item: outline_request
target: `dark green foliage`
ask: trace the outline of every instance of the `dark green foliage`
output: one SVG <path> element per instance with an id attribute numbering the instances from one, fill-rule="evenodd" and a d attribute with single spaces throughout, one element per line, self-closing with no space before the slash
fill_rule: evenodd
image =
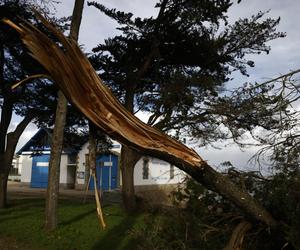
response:
<path id="1" fill-rule="evenodd" d="M 208 191 L 200 185 L 191 180 L 187 180 L 186 187 L 180 189 L 174 193 L 175 207 L 171 209 L 161 212 L 155 217 L 151 216 L 146 223 L 148 227 L 136 232 L 137 237 L 142 239 L 140 242 L 140 249 L 222 249 L 226 244 L 233 228 L 234 223 L 240 219 L 235 210 L 233 210 L 231 205 L 214 193 Z M 149 230 L 150 225 L 151 229 Z"/>
<path id="2" fill-rule="evenodd" d="M 299 93 L 299 76 L 298 78 L 299 69 L 274 80 L 258 84 L 254 84 L 246 83 L 241 87 L 235 90 L 229 95 L 213 99 L 211 98 L 208 105 L 211 111 L 217 118 L 219 123 L 228 129 L 227 133 L 241 146 L 246 146 L 250 142 L 246 140 L 241 136 L 249 132 L 256 145 L 263 146 L 256 156 L 256 160 L 267 160 L 267 164 L 272 164 L 273 169 L 281 172 L 286 175 L 294 174 L 299 171 L 299 154 L 300 150 L 299 131 L 299 111 L 298 107 Z M 189 131 L 191 135 L 197 135 L 201 129 L 195 126 Z"/>
<path id="3" fill-rule="evenodd" d="M 10 100 L 13 104 L 13 109 L 16 114 L 21 116 L 32 115 L 36 120 L 38 124 L 43 124 L 43 120 L 51 121 L 53 118 L 53 112 L 51 109 L 55 103 L 56 97 L 56 90 L 48 80 L 32 80 L 17 88 L 11 91 L 11 86 L 17 82 L 24 79 L 29 76 L 33 75 L 46 73 L 42 67 L 34 60 L 31 57 L 19 38 L 18 33 L 3 23 L 1 21 L 0 26 L 0 43 L 3 56 L 1 59 L 1 82 L 0 95 L 2 99 Z M 37 22 L 32 11 L 32 5 L 25 1 L 1 1 L 0 6 L 1 19 L 6 18 L 18 22 L 25 20 L 35 23 Z"/>
<path id="4" fill-rule="evenodd" d="M 241 19 L 229 26 L 226 14 L 232 4 L 230 0 L 214 1 L 199 1 L 187 0 L 181 1 L 165 0 L 155 4 L 159 11 L 158 16 L 146 18 L 134 17 L 132 13 L 127 13 L 113 9 L 109 9 L 97 2 L 88 2 L 103 13 L 117 21 L 122 34 L 109 39 L 92 50 L 96 53 L 91 56 L 91 61 L 102 77 L 124 103 L 129 92 L 134 95 L 133 101 L 136 110 L 148 111 L 153 113 L 150 125 L 160 120 L 156 126 L 165 130 L 175 129 L 179 130 L 185 127 L 193 127 L 196 122 L 204 142 L 217 136 L 215 119 L 207 110 L 205 102 L 209 96 L 216 96 L 224 82 L 228 80 L 231 72 L 237 70 L 243 74 L 247 74 L 247 67 L 253 67 L 255 63 L 246 59 L 247 55 L 270 51 L 270 47 L 265 44 L 269 41 L 285 35 L 275 30 L 280 19 L 263 18 L 265 13 L 261 12 L 249 18 Z"/>
<path id="5" fill-rule="evenodd" d="M 199 184 L 187 178 L 186 185 L 179 189 L 173 195 L 176 208 L 158 213 L 155 220 L 151 216 L 146 222 L 147 226 L 135 232 L 138 238 L 141 238 L 140 245 L 140 249 L 223 249 L 229 241 L 233 230 L 238 223 L 244 219 L 249 220 L 242 212 L 220 196 L 213 192 L 209 191 Z M 300 218 L 299 180 L 280 174 L 265 179 L 259 173 L 253 172 L 240 172 L 231 167 L 225 173 L 228 177 L 243 189 L 245 189 L 249 192 L 271 212 L 281 223 L 278 232 L 254 221 L 251 221 L 253 227 L 246 235 L 244 245 L 245 249 L 249 249 L 253 250 L 258 249 L 281 249 L 286 244 L 287 249 L 299 249 L 300 226 L 299 222 Z"/>
<path id="6" fill-rule="evenodd" d="M 47 74 L 44 68 L 30 56 L 27 49 L 21 41 L 17 32 L 2 22 L 0 22 L 0 45 L 2 53 L 1 62 L 1 70 L 0 79 L 1 83 L 0 92 L 1 104 L 5 100 L 9 101 L 12 105 L 13 112 L 17 115 L 22 117 L 31 116 L 36 125 L 40 127 L 49 128 L 53 126 L 55 113 L 57 94 L 57 88 L 49 79 L 32 79 L 22 84 L 21 86 L 11 90 L 12 85 L 29 76 L 39 74 Z M 2 0 L 0 3 L 0 19 L 6 18 L 18 23 L 27 22 L 31 22 L 40 29 L 44 29 L 43 25 L 36 19 L 35 14 L 32 10 L 37 9 L 46 15 L 50 14 L 46 4 L 41 6 L 34 1 L 17 1 L 19 0 L 8 1 Z M 73 132 L 82 129 L 84 130 L 87 125 L 86 121 L 78 111 L 69 105 L 70 112 L 67 118 L 67 123 L 66 130 Z M 53 17 L 49 19 L 58 27 L 63 30 L 67 29 L 69 26 L 67 22 L 70 18 L 65 18 L 57 19 Z"/>

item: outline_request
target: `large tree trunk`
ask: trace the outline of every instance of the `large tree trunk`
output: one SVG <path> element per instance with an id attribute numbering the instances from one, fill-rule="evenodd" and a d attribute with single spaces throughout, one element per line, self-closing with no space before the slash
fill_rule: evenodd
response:
<path id="1" fill-rule="evenodd" d="M 262 221 L 269 226 L 274 227 L 278 225 L 278 223 L 266 209 L 251 196 L 246 192 L 241 189 L 233 183 L 224 175 L 216 171 L 206 163 L 204 164 L 202 169 L 191 168 L 188 166 L 181 165 L 173 163 L 187 173 L 197 181 L 202 184 L 207 188 L 220 194 L 225 197 L 232 202 L 243 211 L 249 218 L 249 220 L 254 219 Z"/>
<path id="2" fill-rule="evenodd" d="M 5 153 L 0 155 L 0 162 L 1 166 L 0 171 L 0 208 L 6 208 L 7 206 L 7 187 L 8 177 L 12 162 L 13 158 L 14 152 L 15 147 L 11 147 L 17 145 L 11 145 L 12 142 L 9 141 L 9 139 L 7 143 L 9 144 Z"/>
<path id="3" fill-rule="evenodd" d="M 122 173 L 122 196 L 125 209 L 128 213 L 133 213 L 136 209 L 136 204 L 134 184 L 134 171 L 135 165 L 141 156 L 141 155 L 129 148 L 123 145 L 121 152 L 121 159 L 120 166 Z M 124 107 L 131 113 L 135 112 L 134 111 L 134 101 L 135 89 L 136 85 L 148 70 L 153 59 L 159 55 L 158 47 L 159 45 L 159 41 L 155 35 L 152 39 L 152 44 L 150 48 L 149 53 L 136 73 L 131 77 L 129 77 L 127 84 Z M 160 21 L 163 16 L 168 0 L 163 0 L 156 20 L 155 33 L 160 25 Z"/>
<path id="4" fill-rule="evenodd" d="M 7 133 L 8 127 L 10 123 L 12 115 L 12 107 L 13 107 L 12 103 L 8 103 L 5 98 L 2 107 L 0 129 L 0 208 L 5 208 L 7 204 L 7 185 L 9 169 L 9 165 L 7 164 L 12 164 L 7 162 L 8 157 L 6 149 L 6 145 Z"/>
<path id="5" fill-rule="evenodd" d="M 13 133 L 9 133 L 7 137 L 7 144 L 5 153 L 0 155 L 0 161 L 1 165 L 0 172 L 0 208 L 4 208 L 7 207 L 7 185 L 9 172 L 11 167 L 15 150 L 19 137 L 15 140 L 14 141 Z M 21 131 L 23 132 L 25 128 Z"/>
<path id="6" fill-rule="evenodd" d="M 63 140 L 65 124 L 67 112 L 67 100 L 61 91 L 59 91 L 58 96 L 55 124 L 52 139 L 51 151 L 51 155 L 49 165 L 48 187 L 47 189 L 45 219 L 45 229 L 49 231 L 56 229 L 58 221 L 57 214 L 57 209 L 59 190 L 60 161 L 63 144 Z M 71 38 L 76 41 L 78 40 L 78 36 L 82 15 L 84 0 L 75 0 L 71 24 L 70 37 Z"/>
<path id="7" fill-rule="evenodd" d="M 1 169 L 0 176 L 0 209 L 3 208 L 5 208 L 7 205 L 7 186 L 8 176 L 8 172 L 6 171 L 2 171 Z"/>
<path id="8" fill-rule="evenodd" d="M 140 154 L 135 151 L 124 145 L 123 144 L 121 151 L 121 158 L 120 165 L 122 177 L 122 194 L 123 202 L 125 209 L 128 213 L 132 213 L 136 211 L 136 203 L 134 185 L 134 169 L 135 165 L 140 158 Z"/>
<path id="9" fill-rule="evenodd" d="M 18 125 L 14 131 L 9 133 L 5 136 L 6 139 L 5 152 L 1 153 L 0 156 L 0 208 L 2 208 L 6 207 L 7 203 L 7 184 L 9 172 L 11 167 L 16 147 L 20 137 L 29 123 L 30 123 L 33 117 L 31 114 L 27 116 L 18 124 Z"/>
<path id="10" fill-rule="evenodd" d="M 13 106 L 12 102 L 8 98 L 4 96 L 3 101 L 1 108 L 0 132 L 0 208 L 5 208 L 7 204 L 7 181 L 8 177 L 7 170 L 7 165 L 5 159 L 6 138 L 8 127 L 10 123 L 12 115 L 12 110 Z M 4 81 L 4 59 L 5 61 L 4 52 L 4 48 L 2 43 L 0 43 L 0 85 L 3 95 L 6 91 L 4 87 L 5 86 Z"/>
<path id="11" fill-rule="evenodd" d="M 63 139 L 65 123 L 66 119 L 67 107 L 67 101 L 62 92 L 59 90 L 58 96 L 57 107 L 56 112 L 55 125 L 52 136 L 51 152 L 49 164 L 48 184 L 46 196 L 45 221 L 45 229 L 49 231 L 54 230 L 57 226 L 58 221 L 57 214 L 57 210 L 59 191 L 60 166 L 60 162 L 63 144 Z"/>
<path id="12" fill-rule="evenodd" d="M 135 151 L 134 151 L 125 145 L 122 145 L 121 154 L 120 166 L 122 179 L 122 198 L 124 207 L 127 213 L 132 214 L 136 209 L 136 203 L 134 185 L 134 168 L 137 161 L 135 158 Z M 126 88 L 124 107 L 131 113 L 135 112 L 134 111 L 134 103 L 135 87 L 133 83 Z"/>

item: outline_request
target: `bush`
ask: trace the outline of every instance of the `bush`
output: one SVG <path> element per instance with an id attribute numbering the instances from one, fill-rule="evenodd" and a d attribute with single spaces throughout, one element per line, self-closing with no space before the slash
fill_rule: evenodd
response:
<path id="1" fill-rule="evenodd" d="M 209 191 L 199 184 L 190 179 L 186 179 L 186 185 L 179 186 L 177 191 L 173 193 L 174 209 L 155 212 L 155 216 L 150 215 L 144 224 L 148 227 L 143 227 L 133 232 L 134 236 L 140 241 L 139 249 L 223 249 L 227 244 L 235 227 L 243 220 L 249 220 L 245 214 L 221 196 L 211 191 Z M 234 168 L 230 168 L 225 173 L 231 180 L 254 196 L 259 201 L 269 210 L 274 217 L 282 223 L 278 230 L 272 231 L 264 225 L 251 220 L 252 228 L 246 235 L 243 245 L 245 249 L 300 249 L 300 214 L 298 192 L 295 193 L 294 187 L 300 183 L 294 176 L 288 178 L 285 174 L 278 174 L 270 178 L 266 179 L 254 172 L 238 172 Z"/>

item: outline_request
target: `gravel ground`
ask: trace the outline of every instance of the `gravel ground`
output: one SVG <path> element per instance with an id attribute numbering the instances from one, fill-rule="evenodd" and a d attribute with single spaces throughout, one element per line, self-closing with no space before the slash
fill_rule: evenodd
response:
<path id="1" fill-rule="evenodd" d="M 22 183 L 16 182 L 8 182 L 8 199 L 23 199 L 30 198 L 45 197 L 46 195 L 46 189 L 36 188 L 31 188 L 27 186 L 22 185 Z M 62 199 L 67 199 L 76 200 L 80 201 L 84 199 L 85 195 L 85 191 L 81 190 L 69 189 L 60 189 L 60 193 L 59 198 Z M 103 202 L 114 203 L 120 203 L 121 201 L 121 195 L 119 191 L 118 190 L 116 191 L 107 191 L 103 193 Z M 89 201 L 94 201 L 94 191 L 88 191 L 86 195 L 86 200 Z"/>

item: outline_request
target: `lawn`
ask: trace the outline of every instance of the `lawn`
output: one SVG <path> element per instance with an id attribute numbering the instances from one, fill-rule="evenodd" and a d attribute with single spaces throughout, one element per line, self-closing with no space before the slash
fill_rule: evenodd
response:
<path id="1" fill-rule="evenodd" d="M 0 249 L 33 249 L 62 249 L 66 250 L 71 249 L 107 249 L 111 250 L 118 249 L 135 249 L 137 245 L 137 241 L 132 234 L 132 230 L 144 225 L 144 215 L 127 216 L 121 208 L 117 205 L 108 205 L 104 207 L 105 220 L 107 224 L 107 228 L 104 232 L 99 226 L 94 203 L 83 204 L 77 201 L 60 200 L 59 209 L 59 227 L 54 233 L 46 233 L 43 229 L 44 212 L 45 202 L 43 199 L 24 199 L 12 201 L 9 208 L 4 210 L 0 210 Z"/>

